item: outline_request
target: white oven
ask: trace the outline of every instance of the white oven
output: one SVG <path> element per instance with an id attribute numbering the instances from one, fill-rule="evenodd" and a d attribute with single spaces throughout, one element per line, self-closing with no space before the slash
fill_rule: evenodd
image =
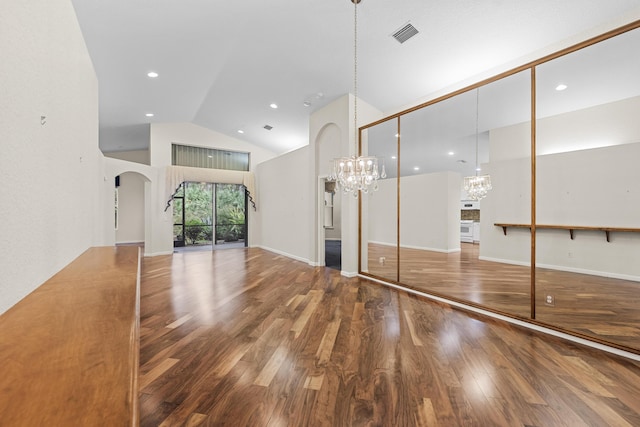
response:
<path id="1" fill-rule="evenodd" d="M 460 229 L 460 241 L 462 242 L 473 243 L 473 229 L 474 225 L 472 220 L 461 220 Z"/>
<path id="2" fill-rule="evenodd" d="M 463 200 L 462 202 L 461 200 L 461 210 L 479 210 L 480 208 L 480 201 Z"/>

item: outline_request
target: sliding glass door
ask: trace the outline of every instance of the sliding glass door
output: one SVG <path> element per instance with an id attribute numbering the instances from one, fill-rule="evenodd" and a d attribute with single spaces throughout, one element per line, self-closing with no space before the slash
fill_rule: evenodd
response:
<path id="1" fill-rule="evenodd" d="M 246 193 L 242 185 L 232 184 L 189 182 L 184 182 L 174 197 L 173 209 L 174 227 L 174 247 L 224 245 L 230 244 L 246 246 L 247 228 L 247 212 Z"/>

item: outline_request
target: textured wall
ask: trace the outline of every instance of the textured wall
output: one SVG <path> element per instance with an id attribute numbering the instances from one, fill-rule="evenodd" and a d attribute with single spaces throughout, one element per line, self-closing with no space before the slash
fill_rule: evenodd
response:
<path id="1" fill-rule="evenodd" d="M 309 147 L 304 147 L 258 165 L 256 182 L 259 202 L 257 214 L 260 232 L 259 246 L 309 263 L 309 242 L 311 230 L 311 216 L 308 190 L 310 177 L 308 173 L 308 165 Z"/>
<path id="2" fill-rule="evenodd" d="M 0 134 L 2 141 L 2 153 L 0 157 L 0 233 L 2 240 L 0 248 L 0 312 L 4 312 L 89 247 L 101 242 L 97 224 L 102 222 L 100 204 L 102 157 L 98 149 L 98 91 L 96 78 L 70 0 L 31 0 L 26 2 L 14 1 L 0 1 L 0 51 L 3 57 L 0 66 Z"/>

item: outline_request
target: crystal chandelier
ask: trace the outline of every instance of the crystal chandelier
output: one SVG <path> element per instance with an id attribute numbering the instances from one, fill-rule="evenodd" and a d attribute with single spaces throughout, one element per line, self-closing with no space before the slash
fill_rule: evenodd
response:
<path id="1" fill-rule="evenodd" d="M 470 200 L 480 200 L 487 196 L 488 191 L 492 189 L 490 175 L 484 175 L 480 176 L 476 175 L 477 176 L 469 176 L 464 178 L 464 188 L 467 193 Z"/>
<path id="2" fill-rule="evenodd" d="M 384 164 L 379 172 L 377 157 L 368 156 L 352 156 L 333 159 L 330 166 L 329 181 L 335 181 L 337 186 L 345 193 L 351 193 L 357 198 L 360 191 L 364 193 L 378 190 L 378 185 L 377 180 L 386 178 Z M 354 5 L 354 119 L 354 141 L 358 141 L 357 112 L 357 10 L 357 6 L 362 0 L 350 0 Z"/>
<path id="3" fill-rule="evenodd" d="M 365 193 L 378 190 L 377 180 L 380 178 L 384 179 L 386 175 L 384 163 L 379 173 L 378 162 L 377 157 L 366 157 L 362 156 L 358 157 L 351 157 L 337 158 L 332 161 L 332 168 L 329 180 L 335 181 L 340 188 L 346 193 L 352 192 L 355 198 L 360 190 Z"/>
<path id="4" fill-rule="evenodd" d="M 480 200 L 486 197 L 488 192 L 492 187 L 490 175 L 480 175 L 478 174 L 481 170 L 478 159 L 478 138 L 479 134 L 478 129 L 479 93 L 479 87 L 476 90 L 476 132 L 475 137 L 476 171 L 476 175 L 464 177 L 463 185 L 464 189 L 467 193 L 470 200 Z"/>

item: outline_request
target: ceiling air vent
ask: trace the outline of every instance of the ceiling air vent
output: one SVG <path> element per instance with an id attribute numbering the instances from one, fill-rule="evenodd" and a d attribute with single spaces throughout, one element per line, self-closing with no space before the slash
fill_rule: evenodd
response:
<path id="1" fill-rule="evenodd" d="M 392 34 L 392 37 L 396 39 L 399 43 L 403 43 L 412 37 L 418 34 L 418 30 L 411 24 L 409 23 Z"/>
<path id="2" fill-rule="evenodd" d="M 273 129 L 273 127 L 269 125 L 265 125 L 264 128 L 264 129 L 269 130 L 269 131 Z"/>

